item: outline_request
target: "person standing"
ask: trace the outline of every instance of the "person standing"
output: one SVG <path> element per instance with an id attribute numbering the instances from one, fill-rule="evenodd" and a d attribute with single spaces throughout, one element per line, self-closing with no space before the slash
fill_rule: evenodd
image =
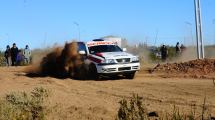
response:
<path id="1" fill-rule="evenodd" d="M 31 50 L 30 50 L 28 45 L 27 44 L 23 52 L 25 63 L 26 64 L 30 64 Z"/>
<path id="2" fill-rule="evenodd" d="M 185 50 L 186 48 L 182 43 L 180 49 L 181 49 L 181 53 L 183 53 Z"/>
<path id="3" fill-rule="evenodd" d="M 179 56 L 181 52 L 181 49 L 178 41 L 175 48 L 176 50 L 176 56 Z"/>
<path id="4" fill-rule="evenodd" d="M 5 59 L 6 57 L 7 66 L 10 66 L 11 64 L 11 50 L 9 45 L 7 45 L 6 50 L 4 54 Z"/>
<path id="5" fill-rule="evenodd" d="M 163 62 L 165 62 L 167 58 L 168 52 L 167 47 L 164 45 L 163 44 L 160 50 L 161 52 L 161 58 Z"/>
<path id="6" fill-rule="evenodd" d="M 15 43 L 13 43 L 13 47 L 11 49 L 11 56 L 12 62 L 12 66 L 15 66 L 16 64 L 16 60 L 18 52 L 18 49 Z"/>
<path id="7" fill-rule="evenodd" d="M 20 51 L 19 49 L 16 60 L 16 65 L 21 66 L 19 65 L 24 65 L 24 58 L 25 58 L 21 49 Z"/>

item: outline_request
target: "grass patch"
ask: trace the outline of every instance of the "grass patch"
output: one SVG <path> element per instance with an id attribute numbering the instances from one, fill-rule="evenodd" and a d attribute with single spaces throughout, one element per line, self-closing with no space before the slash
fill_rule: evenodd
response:
<path id="1" fill-rule="evenodd" d="M 137 95 L 133 94 L 133 97 L 129 100 L 124 99 L 119 102 L 120 103 L 120 107 L 118 111 L 118 118 L 116 119 L 121 120 L 145 120 L 147 117 L 147 112 L 142 102 L 142 98 Z"/>
<path id="2" fill-rule="evenodd" d="M 160 120 L 215 120 L 215 117 L 211 116 L 211 114 L 208 107 L 210 106 L 208 105 L 206 105 L 206 98 L 205 96 L 204 101 L 201 107 L 197 107 L 196 105 L 191 105 L 190 112 L 185 112 L 174 105 L 172 112 L 168 113 L 168 112 L 158 114 L 157 112 L 147 112 L 147 109 L 144 105 L 142 97 L 140 97 L 136 94 L 132 94 L 134 95 L 130 98 L 128 99 L 123 99 L 119 102 L 120 106 L 118 110 L 117 117 L 116 119 L 119 120 L 149 120 L 153 119 Z M 197 110 L 202 112 L 198 113 L 196 112 Z"/>
<path id="3" fill-rule="evenodd" d="M 23 92 L 15 92 L 8 94 L 1 100 L 0 101 L 0 120 L 44 120 L 46 115 L 48 114 L 48 110 L 46 106 L 44 104 L 49 96 L 49 91 L 41 87 L 38 87 L 34 89 L 29 93 Z"/>

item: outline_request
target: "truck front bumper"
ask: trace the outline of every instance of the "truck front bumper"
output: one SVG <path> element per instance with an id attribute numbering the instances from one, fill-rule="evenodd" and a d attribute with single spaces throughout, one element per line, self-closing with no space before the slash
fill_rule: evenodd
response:
<path id="1" fill-rule="evenodd" d="M 104 65 L 100 64 L 96 65 L 97 69 L 97 72 L 100 73 L 106 73 L 104 74 L 109 73 L 117 73 L 130 72 L 134 72 L 140 70 L 140 64 L 138 61 L 137 63 L 133 63 L 121 64 L 102 64 Z"/>

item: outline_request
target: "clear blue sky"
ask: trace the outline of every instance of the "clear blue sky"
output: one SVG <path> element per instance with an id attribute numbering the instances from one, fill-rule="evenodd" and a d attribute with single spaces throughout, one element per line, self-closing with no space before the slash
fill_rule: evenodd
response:
<path id="1" fill-rule="evenodd" d="M 180 42 L 191 43 L 191 29 L 194 37 L 195 30 L 194 23 L 195 25 L 194 16 L 194 4 L 193 0 L 0 0 L 0 49 L 4 49 L 7 44 L 17 43 L 18 47 L 23 47 L 27 44 L 29 44 L 31 48 L 39 48 L 56 43 L 62 44 L 66 41 L 78 38 L 78 27 L 73 23 L 75 22 L 79 23 L 82 42 L 108 35 L 114 35 L 129 39 L 129 43 L 134 44 L 140 42 L 146 42 L 152 45 L 159 45 L 163 43 L 173 45 L 178 41 Z M 201 0 L 204 36 L 206 44 L 215 43 L 215 0 Z M 190 22 L 193 25 L 189 25 L 184 22 Z M 158 39 L 155 43 L 156 32 Z"/>

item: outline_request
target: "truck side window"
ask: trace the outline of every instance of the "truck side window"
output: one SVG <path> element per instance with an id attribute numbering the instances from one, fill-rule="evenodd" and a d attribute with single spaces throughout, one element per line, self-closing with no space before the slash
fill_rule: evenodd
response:
<path id="1" fill-rule="evenodd" d="M 79 42 L 78 45 L 78 51 L 85 51 L 86 54 L 87 52 L 87 51 L 86 47 L 84 43 Z"/>

